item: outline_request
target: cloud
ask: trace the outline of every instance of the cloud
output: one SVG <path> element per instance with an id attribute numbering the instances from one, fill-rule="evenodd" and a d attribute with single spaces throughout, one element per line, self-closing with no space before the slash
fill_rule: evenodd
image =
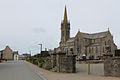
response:
<path id="1" fill-rule="evenodd" d="M 33 28 L 33 32 L 36 33 L 45 33 L 46 31 L 46 29 L 41 27 L 35 27 L 37 28 Z"/>

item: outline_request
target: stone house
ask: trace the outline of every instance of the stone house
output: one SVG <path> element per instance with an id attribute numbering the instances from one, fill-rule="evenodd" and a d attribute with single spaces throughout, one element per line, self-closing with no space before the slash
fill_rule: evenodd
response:
<path id="1" fill-rule="evenodd" d="M 1 59 L 6 60 L 14 60 L 15 58 L 14 57 L 16 56 L 16 52 L 12 50 L 9 46 L 5 46 L 7 47 L 5 49 L 0 51 L 0 53 Z M 18 52 L 17 53 L 18 55 Z M 14 54 L 15 54 L 15 55 L 14 56 Z"/>
<path id="2" fill-rule="evenodd" d="M 5 46 L 7 47 L 3 50 L 1 50 L 1 59 L 6 60 L 13 60 L 13 53 L 12 49 L 8 46 Z"/>

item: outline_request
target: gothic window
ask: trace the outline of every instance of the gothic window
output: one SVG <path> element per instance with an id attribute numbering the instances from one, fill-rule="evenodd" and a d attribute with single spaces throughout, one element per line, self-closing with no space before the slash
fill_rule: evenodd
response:
<path id="1" fill-rule="evenodd" d="M 96 53 L 98 53 L 98 47 L 96 47 Z"/>
<path id="2" fill-rule="evenodd" d="M 77 42 L 79 42 L 79 38 L 77 36 Z"/>
<path id="3" fill-rule="evenodd" d="M 62 36 L 64 36 L 64 31 L 62 31 Z"/>
<path id="4" fill-rule="evenodd" d="M 77 52 L 79 53 L 79 48 L 77 48 Z"/>
<path id="5" fill-rule="evenodd" d="M 111 43 L 111 41 L 109 39 L 108 42 L 109 46 Z"/>
<path id="6" fill-rule="evenodd" d="M 95 40 L 94 38 L 94 42 L 95 44 Z"/>
<path id="7" fill-rule="evenodd" d="M 91 55 L 92 50 L 90 46 L 89 51 Z"/>
<path id="8" fill-rule="evenodd" d="M 102 41 L 102 37 L 100 40 L 100 43 L 102 43 L 103 39 Z"/>
<path id="9" fill-rule="evenodd" d="M 92 47 L 92 55 L 94 52 L 94 47 Z"/>
<path id="10" fill-rule="evenodd" d="M 105 45 L 107 45 L 106 41 L 105 40 Z"/>
<path id="11" fill-rule="evenodd" d="M 108 44 L 110 49 L 109 50 L 111 53 L 111 41 L 109 39 Z"/>
<path id="12" fill-rule="evenodd" d="M 98 37 L 97 41 L 99 44 L 101 42 L 99 38 Z"/>
<path id="13" fill-rule="evenodd" d="M 87 47 L 87 55 L 89 52 L 89 47 Z"/>
<path id="14" fill-rule="evenodd" d="M 104 50 L 104 46 L 103 49 L 103 54 L 105 51 Z"/>
<path id="15" fill-rule="evenodd" d="M 96 48 L 95 46 L 93 50 L 94 54 L 96 53 Z"/>
<path id="16" fill-rule="evenodd" d="M 87 42 L 87 39 L 84 39 L 85 43 Z"/>
<path id="17" fill-rule="evenodd" d="M 98 39 L 95 39 L 94 42 L 97 43 L 96 40 Z"/>
<path id="18" fill-rule="evenodd" d="M 91 48 L 89 46 L 89 53 L 91 53 Z"/>
<path id="19" fill-rule="evenodd" d="M 91 39 L 89 39 L 89 45 L 91 43 Z"/>
<path id="20" fill-rule="evenodd" d="M 94 39 L 92 39 L 92 43 L 94 43 Z"/>

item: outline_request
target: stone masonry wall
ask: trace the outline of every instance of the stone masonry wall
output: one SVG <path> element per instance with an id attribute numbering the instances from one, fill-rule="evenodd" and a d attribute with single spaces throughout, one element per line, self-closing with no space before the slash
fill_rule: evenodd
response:
<path id="1" fill-rule="evenodd" d="M 104 75 L 107 76 L 120 77 L 120 57 L 108 57 L 105 59 L 104 66 Z"/>
<path id="2" fill-rule="evenodd" d="M 75 57 L 74 55 L 68 55 L 70 56 L 62 54 L 58 54 L 57 57 L 57 72 L 62 72 L 71 73 L 75 73 L 76 71 L 76 65 L 75 67 L 76 63 L 75 60 L 76 62 Z"/>

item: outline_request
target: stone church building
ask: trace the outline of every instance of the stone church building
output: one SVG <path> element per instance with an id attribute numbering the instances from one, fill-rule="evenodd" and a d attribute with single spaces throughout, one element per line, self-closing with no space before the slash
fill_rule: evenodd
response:
<path id="1" fill-rule="evenodd" d="M 88 56 L 86 57 L 95 56 L 93 57 L 97 58 L 103 55 L 104 53 L 105 55 L 106 47 L 110 47 L 110 50 L 112 54 L 114 54 L 114 50 L 118 48 L 117 47 L 114 42 L 113 40 L 113 36 L 110 31 L 109 28 L 107 31 L 95 33 L 86 33 L 79 31 L 77 33 L 74 37 L 70 37 L 70 22 L 68 21 L 67 14 L 67 10 L 65 6 L 64 17 L 64 18 L 62 22 L 61 23 L 61 39 L 59 45 L 59 46 L 56 50 L 56 52 L 60 52 L 58 51 L 64 52 L 68 55 L 74 54 L 72 55 L 77 55 L 78 59 L 79 58 L 82 56 Z"/>

